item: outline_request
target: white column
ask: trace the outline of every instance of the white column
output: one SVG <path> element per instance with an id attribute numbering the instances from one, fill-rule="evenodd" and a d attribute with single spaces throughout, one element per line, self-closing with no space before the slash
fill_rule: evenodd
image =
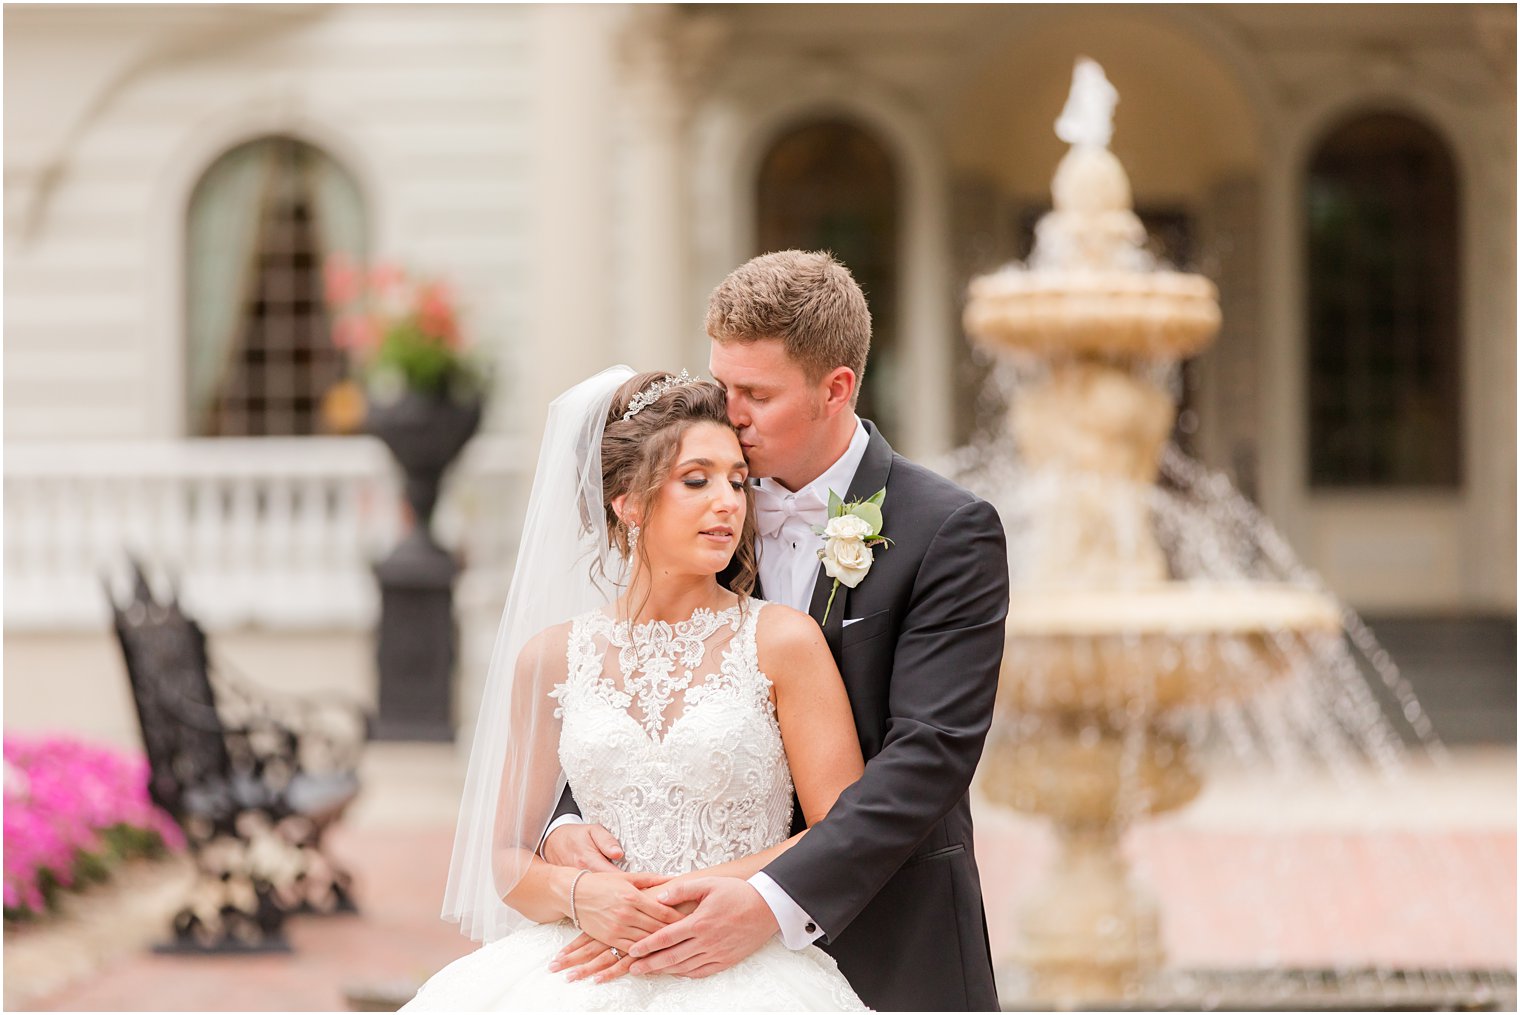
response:
<path id="1" fill-rule="evenodd" d="M 950 247 L 948 197 L 942 165 L 918 164 L 914 178 L 901 183 L 904 214 L 899 241 L 899 273 L 902 304 L 901 325 L 897 338 L 906 368 L 897 393 L 904 427 L 900 450 L 909 457 L 925 458 L 947 451 L 953 444 L 954 359 L 962 345 L 955 330 L 958 323 L 953 308 L 960 305 L 951 283 L 952 254 Z"/>
<path id="2" fill-rule="evenodd" d="M 1468 517 L 1464 549 L 1467 560 L 1463 607 L 1478 612 L 1514 610 L 1516 601 L 1516 457 L 1515 174 L 1513 117 L 1508 116 L 1470 130 L 1469 183 L 1462 198 L 1461 333 L 1464 469 L 1463 494 Z"/>
<path id="3" fill-rule="evenodd" d="M 617 346 L 610 288 L 615 275 L 613 179 L 614 44 L 623 9 L 614 5 L 545 5 L 535 7 L 531 194 L 532 210 L 528 332 L 516 338 L 511 374 L 502 380 L 501 392 L 512 401 L 515 428 L 522 436 L 521 500 L 497 517 L 483 517 L 480 523 L 510 530 L 519 526 L 550 400 L 574 384 L 624 358 Z M 505 586 L 459 590 L 460 657 L 456 671 L 458 730 L 456 745 L 466 755 L 471 745 Z M 518 532 L 509 530 L 504 537 L 515 547 Z"/>
<path id="4" fill-rule="evenodd" d="M 1254 499 L 1258 495 L 1260 451 L 1263 414 L 1258 390 L 1261 356 L 1261 277 L 1262 223 L 1259 180 L 1255 173 L 1227 175 L 1210 188 L 1203 220 L 1203 249 L 1212 253 L 1211 263 L 1204 268 L 1205 274 L 1212 274 L 1219 286 L 1223 323 L 1217 342 L 1199 358 L 1198 408 L 1200 427 L 1198 446 L 1200 458 L 1213 468 L 1225 468 L 1234 473 L 1237 485 Z"/>
<path id="5" fill-rule="evenodd" d="M 1305 554 L 1308 513 L 1304 442 L 1306 437 L 1301 315 L 1301 257 L 1293 253 L 1302 236 L 1296 188 L 1294 155 L 1280 139 L 1268 139 L 1263 149 L 1268 153 L 1263 169 L 1261 291 L 1272 296 L 1261 305 L 1260 401 L 1265 417 L 1276 421 L 1261 428 L 1260 504 L 1291 544 Z"/>
<path id="6" fill-rule="evenodd" d="M 624 27 L 619 48 L 625 131 L 626 236 L 621 246 L 625 259 L 618 269 L 626 274 L 626 317 L 620 329 L 628 361 L 638 369 L 689 367 L 696 373 L 706 364 L 689 362 L 689 352 L 698 337 L 686 309 L 690 305 L 685 287 L 692 273 L 687 211 L 689 186 L 687 130 L 695 96 L 719 42 L 721 29 L 710 17 L 686 15 L 673 4 L 635 6 Z"/>
<path id="7" fill-rule="evenodd" d="M 617 360 L 609 288 L 616 266 L 613 262 L 612 144 L 613 46 L 619 10 L 599 5 L 545 5 L 537 9 L 533 199 L 534 207 L 530 332 L 522 337 L 517 366 L 522 373 L 508 388 L 531 448 L 537 447 L 549 401 L 562 390 Z"/>

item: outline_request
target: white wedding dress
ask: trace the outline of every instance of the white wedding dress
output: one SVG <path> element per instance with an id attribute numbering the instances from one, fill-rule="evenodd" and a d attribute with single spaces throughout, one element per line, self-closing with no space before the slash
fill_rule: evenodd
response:
<path id="1" fill-rule="evenodd" d="M 566 679 L 553 689 L 562 723 L 558 756 L 585 819 L 608 827 L 624 848 L 623 870 L 681 874 L 750 855 L 788 838 L 794 791 L 767 679 L 756 662 L 755 627 L 764 603 L 753 599 L 721 611 L 702 609 L 676 625 L 655 621 L 632 628 L 598 609 L 569 622 Z M 830 956 L 814 946 L 792 952 L 776 937 L 730 970 L 697 980 L 668 975 L 626 976 L 604 984 L 549 971 L 548 964 L 578 933 L 568 920 L 523 928 L 450 964 L 427 981 L 404 1010 L 704 1010 L 866 1010 Z"/>

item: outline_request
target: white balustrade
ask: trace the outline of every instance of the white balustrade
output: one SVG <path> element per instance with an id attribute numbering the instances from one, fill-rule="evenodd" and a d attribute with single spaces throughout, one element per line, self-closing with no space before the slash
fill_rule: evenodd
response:
<path id="1" fill-rule="evenodd" d="M 382 443 L 367 437 L 271 439 L 192 439 L 180 441 L 7 444 L 4 455 L 4 626 L 9 630 L 99 629 L 110 620 L 100 580 L 109 573 L 121 588 L 128 552 L 144 560 L 153 576 L 175 582 L 189 611 L 211 628 L 257 625 L 281 629 L 366 628 L 378 618 L 378 589 L 370 567 L 397 542 L 406 527 L 399 472 Z M 457 594 L 464 610 L 499 610 L 515 545 L 521 480 L 527 468 L 515 439 L 482 435 L 473 440 L 447 477 L 433 528 L 442 544 L 458 552 L 466 566 Z"/>

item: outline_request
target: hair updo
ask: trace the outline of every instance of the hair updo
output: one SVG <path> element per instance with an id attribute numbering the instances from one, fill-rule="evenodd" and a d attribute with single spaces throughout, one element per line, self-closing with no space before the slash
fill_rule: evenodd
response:
<path id="1" fill-rule="evenodd" d="M 674 465 L 683 436 L 694 424 L 713 423 L 731 431 L 723 389 L 712 381 L 696 380 L 670 388 L 628 420 L 622 419 L 634 397 L 656 381 L 674 379 L 675 375 L 664 371 L 643 372 L 629 379 L 614 393 L 605 424 L 601 448 L 603 506 L 611 545 L 627 557 L 629 551 L 628 528 L 621 523 L 611 503 L 622 494 L 644 520 L 653 516 L 660 491 Z M 738 565 L 729 586 L 733 592 L 745 598 L 752 594 L 758 573 L 753 494 L 748 484 L 744 487 L 746 513 L 733 561 Z M 647 549 L 641 541 L 634 550 L 647 567 Z"/>

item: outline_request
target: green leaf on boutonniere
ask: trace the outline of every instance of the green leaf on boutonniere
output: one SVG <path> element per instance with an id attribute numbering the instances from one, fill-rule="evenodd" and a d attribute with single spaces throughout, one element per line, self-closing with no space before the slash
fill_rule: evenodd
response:
<path id="1" fill-rule="evenodd" d="M 885 495 L 885 488 L 883 488 L 866 500 L 867 503 L 879 506 L 883 503 Z"/>
<path id="2" fill-rule="evenodd" d="M 871 534 L 875 535 L 880 533 L 883 523 L 883 518 L 881 510 L 877 503 L 869 500 L 853 505 L 847 509 L 847 513 L 855 515 L 868 523 L 871 527 Z"/>
<path id="3" fill-rule="evenodd" d="M 839 494 L 831 489 L 829 493 L 827 511 L 830 518 L 839 516 L 842 512 L 843 508 L 843 501 Z"/>

